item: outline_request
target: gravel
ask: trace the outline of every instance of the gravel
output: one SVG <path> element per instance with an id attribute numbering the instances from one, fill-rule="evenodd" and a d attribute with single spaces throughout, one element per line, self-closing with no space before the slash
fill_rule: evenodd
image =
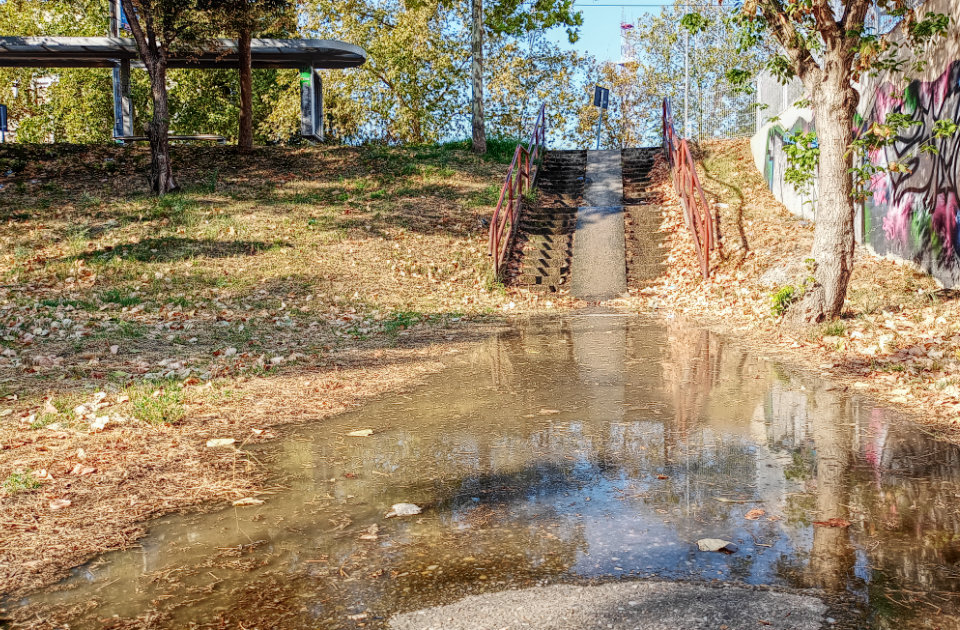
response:
<path id="1" fill-rule="evenodd" d="M 391 630 L 586 630 L 590 629 L 625 630 L 718 630 L 763 629 L 815 630 L 828 626 L 824 618 L 827 608 L 820 600 L 814 597 L 729 585 L 706 585 L 646 581 L 593 586 L 558 585 L 471 596 L 452 604 L 401 614 L 389 620 Z"/>

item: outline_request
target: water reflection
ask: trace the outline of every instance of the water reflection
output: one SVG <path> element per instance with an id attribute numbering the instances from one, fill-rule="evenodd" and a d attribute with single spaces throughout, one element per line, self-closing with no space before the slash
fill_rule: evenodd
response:
<path id="1" fill-rule="evenodd" d="M 255 453 L 276 469 L 284 490 L 268 497 L 264 506 L 158 520 L 139 550 L 109 555 L 78 570 L 62 589 L 11 604 L 22 618 L 69 619 L 71 627 L 154 626 L 378 627 L 395 612 L 446 602 L 471 593 L 566 580 L 656 577 L 723 580 L 822 589 L 854 602 L 845 612 L 879 627 L 957 627 L 960 570 L 960 450 L 930 439 L 879 409 L 819 382 L 791 376 L 703 331 L 632 318 L 593 316 L 536 322 L 499 335 L 414 393 L 390 397 L 317 426 L 297 428 L 279 444 Z M 703 536 L 735 540 L 740 551 L 730 556 L 697 552 L 694 542 Z M 385 520 L 390 505 L 404 500 L 427 507 L 421 517 Z M 377 430 L 367 439 L 346 436 L 357 427 Z"/>

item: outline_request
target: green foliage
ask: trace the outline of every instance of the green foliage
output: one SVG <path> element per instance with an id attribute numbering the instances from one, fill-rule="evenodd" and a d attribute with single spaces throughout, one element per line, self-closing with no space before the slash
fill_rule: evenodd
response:
<path id="1" fill-rule="evenodd" d="M 950 24 L 950 16 L 943 14 L 939 14 L 927 11 L 922 19 L 918 21 L 912 21 L 908 23 L 907 30 L 908 34 L 915 44 L 922 46 L 934 39 L 945 35 Z"/>
<path id="2" fill-rule="evenodd" d="M 798 191 L 808 191 L 814 181 L 820 154 L 820 150 L 816 132 L 803 132 L 799 131 L 785 137 L 784 151 L 787 156 L 789 166 L 784 173 L 784 180 L 793 185 Z"/>
<path id="3" fill-rule="evenodd" d="M 710 26 L 710 20 L 702 14 L 695 12 L 693 13 L 688 13 L 681 18 L 680 23 L 691 35 L 695 35 L 704 31 Z"/>
<path id="4" fill-rule="evenodd" d="M 3 482 L 2 486 L 6 495 L 13 496 L 22 493 L 29 492 L 41 488 L 42 482 L 36 478 L 30 470 L 22 472 L 15 472 L 10 474 Z"/>
<path id="5" fill-rule="evenodd" d="M 791 305 L 801 297 L 801 293 L 794 285 L 786 285 L 770 295 L 772 303 L 771 309 L 774 316 L 778 317 L 782 316 Z"/>

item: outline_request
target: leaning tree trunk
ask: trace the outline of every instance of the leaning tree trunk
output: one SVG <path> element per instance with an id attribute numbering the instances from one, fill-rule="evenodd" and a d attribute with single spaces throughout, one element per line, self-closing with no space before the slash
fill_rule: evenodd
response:
<path id="1" fill-rule="evenodd" d="M 153 107 L 153 116 L 147 130 L 151 151 L 151 189 L 156 194 L 163 194 L 177 190 L 178 186 L 173 176 L 169 147 L 169 113 L 168 96 L 166 86 L 166 61 L 161 57 L 148 64 L 150 71 Z"/>
<path id="2" fill-rule="evenodd" d="M 252 64 L 251 41 L 252 35 L 250 29 L 242 29 L 238 34 L 238 48 L 240 91 L 240 106 L 239 123 L 238 146 L 241 152 L 250 152 L 253 147 L 253 125 Z"/>
<path id="3" fill-rule="evenodd" d="M 855 90 L 850 85 L 849 75 L 838 68 L 824 73 L 826 77 L 810 90 L 820 151 L 816 221 L 811 257 L 815 260 L 814 285 L 807 290 L 801 303 L 793 309 L 792 318 L 799 323 L 816 323 L 839 317 L 842 311 L 853 266 L 855 243 L 855 208 L 852 196 L 853 186 L 850 170 L 854 164 L 850 147 L 854 138 L 853 127 L 858 98 Z"/>
<path id="4" fill-rule="evenodd" d="M 472 0 L 472 19 L 471 34 L 472 56 L 471 76 L 472 84 L 472 146 L 475 154 L 486 154 L 486 142 L 484 122 L 483 95 L 483 9 L 482 0 Z"/>

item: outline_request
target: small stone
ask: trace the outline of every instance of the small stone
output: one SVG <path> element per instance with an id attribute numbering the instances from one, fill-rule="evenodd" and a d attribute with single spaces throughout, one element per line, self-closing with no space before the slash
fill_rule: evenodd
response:
<path id="1" fill-rule="evenodd" d="M 420 514 L 422 512 L 422 508 L 412 503 L 399 503 L 391 506 L 391 510 L 384 516 L 387 518 L 409 516 Z"/>

